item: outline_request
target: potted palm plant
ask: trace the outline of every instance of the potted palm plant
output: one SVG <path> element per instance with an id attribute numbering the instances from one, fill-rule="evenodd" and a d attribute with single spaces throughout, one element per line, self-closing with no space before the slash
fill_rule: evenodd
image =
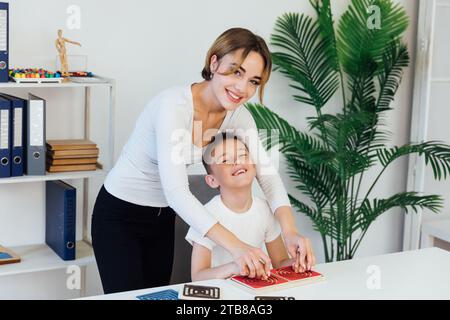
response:
<path id="1" fill-rule="evenodd" d="M 437 195 L 421 195 L 415 192 L 402 192 L 383 199 L 372 197 L 373 188 L 388 167 L 398 158 L 413 153 L 423 156 L 427 165 L 431 165 L 435 179 L 446 178 L 450 171 L 450 146 L 437 141 L 409 143 L 402 146 L 386 147 L 389 136 L 383 118 L 389 111 L 403 74 L 403 69 L 409 65 L 408 49 L 401 39 L 408 25 L 408 18 L 403 8 L 389 0 L 353 0 L 335 28 L 329 0 L 309 0 L 316 12 L 315 18 L 303 14 L 287 13 L 277 19 L 271 43 L 278 51 L 272 53 L 275 69 L 290 79 L 290 86 L 296 90 L 295 101 L 313 107 L 317 115 L 307 119 L 309 132 L 301 132 L 266 106 L 250 103 L 246 106 L 253 116 L 259 129 L 278 130 L 279 139 L 276 145 L 287 161 L 289 174 L 295 185 L 309 200 L 303 202 L 289 194 L 292 205 L 312 220 L 314 227 L 322 236 L 326 262 L 353 258 L 372 222 L 382 214 L 396 207 L 414 211 L 421 207 L 437 213 L 442 206 L 442 198 Z M 381 166 L 380 171 L 366 191 L 361 186 L 366 172 L 377 164 Z M 325 107 L 334 95 L 340 95 L 341 107 L 338 113 L 327 113 Z M 380 24 L 375 28 L 369 27 L 373 12 L 368 8 L 375 8 Z M 267 136 L 262 140 L 268 149 L 275 146 L 274 142 Z"/>

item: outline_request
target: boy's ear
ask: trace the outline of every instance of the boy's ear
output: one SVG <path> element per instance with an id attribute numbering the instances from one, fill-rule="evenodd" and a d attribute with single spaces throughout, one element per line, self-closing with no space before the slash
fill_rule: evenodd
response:
<path id="1" fill-rule="evenodd" d="M 208 185 L 209 187 L 210 185 L 210 187 L 215 189 L 219 187 L 219 185 L 217 181 L 214 177 L 213 175 L 208 174 L 205 176 L 205 180 Z"/>

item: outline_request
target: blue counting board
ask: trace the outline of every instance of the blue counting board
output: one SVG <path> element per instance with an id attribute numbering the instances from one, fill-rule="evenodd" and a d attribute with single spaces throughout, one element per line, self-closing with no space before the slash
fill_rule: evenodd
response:
<path id="1" fill-rule="evenodd" d="M 137 296 L 137 299 L 142 300 L 179 300 L 178 297 L 178 292 L 174 290 L 170 289 L 162 291 L 161 291 L 143 295 Z"/>
<path id="2" fill-rule="evenodd" d="M 9 259 L 10 259 L 13 257 L 9 254 L 4 252 L 0 252 L 0 260 Z"/>

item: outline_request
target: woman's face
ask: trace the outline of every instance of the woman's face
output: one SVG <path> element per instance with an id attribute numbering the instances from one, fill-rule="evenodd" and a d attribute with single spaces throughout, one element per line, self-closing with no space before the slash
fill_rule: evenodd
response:
<path id="1" fill-rule="evenodd" d="M 249 53 L 239 68 L 233 74 L 223 75 L 235 69 L 239 64 L 243 48 L 232 53 L 226 54 L 219 62 L 214 55 L 211 60 L 211 70 L 214 74 L 211 83 L 215 96 L 224 109 L 231 111 L 250 100 L 256 92 L 261 82 L 262 75 L 264 68 L 264 61 L 262 57 L 259 53 L 253 51 Z"/>

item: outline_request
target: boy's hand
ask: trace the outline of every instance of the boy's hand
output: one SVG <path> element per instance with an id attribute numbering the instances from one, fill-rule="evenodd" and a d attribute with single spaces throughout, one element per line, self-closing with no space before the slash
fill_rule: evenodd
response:
<path id="1" fill-rule="evenodd" d="M 232 262 L 231 265 L 230 272 L 232 275 L 233 276 L 240 275 L 240 268 L 238 264 L 234 262 Z"/>
<path id="2" fill-rule="evenodd" d="M 302 236 L 295 232 L 293 232 L 284 235 L 285 243 L 289 253 L 295 260 L 293 268 L 295 272 L 303 272 L 312 268 L 315 264 L 315 258 L 313 250 L 309 239 Z"/>
<path id="3" fill-rule="evenodd" d="M 239 267 L 239 274 L 243 276 L 247 276 L 250 278 L 256 278 L 265 280 L 270 276 L 271 262 L 270 258 L 259 248 L 254 247 L 244 244 L 234 250 L 232 254 L 233 258 L 235 262 Z"/>

